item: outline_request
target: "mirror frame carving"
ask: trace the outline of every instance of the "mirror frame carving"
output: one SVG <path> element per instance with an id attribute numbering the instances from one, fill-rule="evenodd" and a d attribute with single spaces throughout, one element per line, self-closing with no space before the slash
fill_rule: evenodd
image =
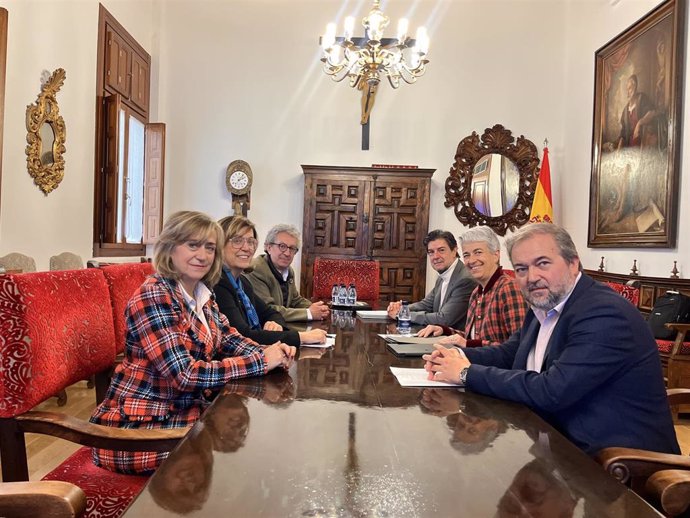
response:
<path id="1" fill-rule="evenodd" d="M 66 73 L 64 69 L 58 67 L 42 87 L 35 104 L 28 105 L 26 113 L 27 141 L 26 153 L 27 157 L 27 169 L 34 182 L 41 190 L 46 195 L 58 187 L 64 176 L 64 169 L 65 163 L 63 155 L 66 151 L 65 145 L 66 131 L 64 120 L 59 113 L 59 107 L 56 99 L 56 95 L 66 79 Z M 43 165 L 41 159 L 42 144 L 40 131 L 43 124 L 51 124 L 54 133 L 53 150 L 53 164 Z"/>
<path id="2" fill-rule="evenodd" d="M 515 139 L 510 131 L 498 123 L 491 128 L 486 128 L 481 138 L 475 132 L 461 140 L 457 148 L 455 159 L 445 183 L 445 207 L 453 207 L 457 219 L 463 224 L 470 227 L 481 225 L 490 226 L 499 236 L 504 236 L 509 228 L 512 231 L 528 222 L 537 183 L 539 170 L 539 160 L 536 146 L 522 135 Z M 517 200 L 512 209 L 505 214 L 494 217 L 485 215 L 476 208 L 472 200 L 472 179 L 475 165 L 484 155 L 496 153 L 508 158 L 515 164 L 519 172 L 519 188 Z"/>

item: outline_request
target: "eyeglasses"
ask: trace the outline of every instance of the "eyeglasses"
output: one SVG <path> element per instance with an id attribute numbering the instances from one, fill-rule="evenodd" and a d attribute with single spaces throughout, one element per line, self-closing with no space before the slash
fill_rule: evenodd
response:
<path id="1" fill-rule="evenodd" d="M 289 250 L 291 254 L 295 254 L 299 251 L 299 247 L 289 246 L 284 243 L 279 243 L 273 242 L 269 244 L 272 245 L 277 246 L 282 253 L 284 253 L 288 251 Z"/>
<path id="2" fill-rule="evenodd" d="M 228 240 L 232 247 L 236 249 L 241 249 L 245 244 L 252 249 L 256 249 L 258 245 L 258 241 L 252 237 L 244 238 L 246 237 L 236 236 Z"/>
<path id="3" fill-rule="evenodd" d="M 190 251 L 195 252 L 203 247 L 208 253 L 215 254 L 216 250 L 216 246 L 215 243 L 199 241 L 191 240 L 184 242 L 185 245 Z"/>

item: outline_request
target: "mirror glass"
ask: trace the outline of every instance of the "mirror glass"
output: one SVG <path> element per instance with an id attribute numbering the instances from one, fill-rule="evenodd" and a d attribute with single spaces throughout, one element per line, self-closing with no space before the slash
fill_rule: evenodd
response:
<path id="1" fill-rule="evenodd" d="M 515 163 L 507 157 L 497 153 L 489 153 L 478 160 L 473 170 L 471 199 L 477 210 L 486 216 L 496 217 L 507 213 L 514 207 L 517 200 L 519 189 L 519 171 Z"/>
<path id="2" fill-rule="evenodd" d="M 452 207 L 458 220 L 466 226 L 486 225 L 490 227 L 499 235 L 504 236 L 508 229 L 513 230 L 527 223 L 537 183 L 539 168 L 539 160 L 536 146 L 522 135 L 514 139 L 511 131 L 498 124 L 485 130 L 481 137 L 475 132 L 461 140 L 457 147 L 454 161 L 445 184 L 445 207 Z"/>
<path id="3" fill-rule="evenodd" d="M 41 143 L 41 148 L 40 157 L 41 165 L 47 166 L 53 164 L 54 162 L 53 148 L 55 139 L 55 133 L 50 123 L 45 123 L 40 127 L 39 132 Z"/>

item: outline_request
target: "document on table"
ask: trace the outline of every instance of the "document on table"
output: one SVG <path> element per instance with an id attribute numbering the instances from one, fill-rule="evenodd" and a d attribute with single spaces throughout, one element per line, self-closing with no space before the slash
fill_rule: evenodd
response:
<path id="1" fill-rule="evenodd" d="M 404 344 L 431 344 L 438 343 L 441 337 L 419 337 L 412 335 L 388 334 L 379 334 L 379 336 L 388 342 L 392 342 Z"/>
<path id="2" fill-rule="evenodd" d="M 388 319 L 388 314 L 386 310 L 359 310 L 355 312 L 357 316 L 362 319 Z"/>
<path id="3" fill-rule="evenodd" d="M 406 368 L 392 367 L 391 365 L 390 370 L 396 376 L 397 380 L 401 386 L 406 387 L 461 387 L 464 385 L 438 381 L 427 380 L 428 372 L 422 368 Z"/>
<path id="4" fill-rule="evenodd" d="M 300 345 L 301 347 L 324 348 L 329 348 L 335 346 L 335 340 L 336 334 L 326 334 L 326 343 L 305 343 Z"/>

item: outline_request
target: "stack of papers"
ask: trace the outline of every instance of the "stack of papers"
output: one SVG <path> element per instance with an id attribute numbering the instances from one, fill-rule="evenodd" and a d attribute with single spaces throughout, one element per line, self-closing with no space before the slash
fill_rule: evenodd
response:
<path id="1" fill-rule="evenodd" d="M 406 387 L 461 387 L 464 385 L 458 384 L 428 380 L 428 372 L 422 368 L 406 368 L 390 367 L 391 371 L 396 377 L 401 386 Z"/>
<path id="2" fill-rule="evenodd" d="M 366 319 L 387 319 L 388 315 L 386 310 L 359 310 L 355 312 L 359 318 Z"/>

